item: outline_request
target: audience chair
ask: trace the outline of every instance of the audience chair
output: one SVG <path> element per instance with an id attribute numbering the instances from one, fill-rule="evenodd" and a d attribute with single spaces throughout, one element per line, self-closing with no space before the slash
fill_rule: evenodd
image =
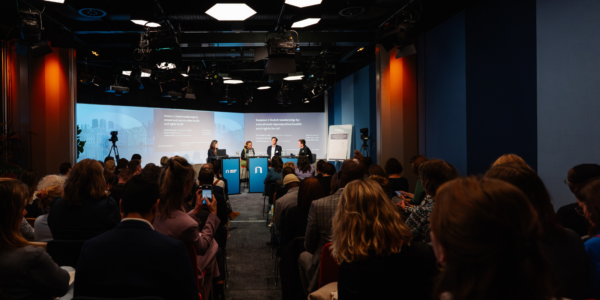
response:
<path id="1" fill-rule="evenodd" d="M 199 276 L 197 261 L 196 251 L 194 246 L 186 243 L 186 247 L 192 266 L 194 277 L 197 284 L 200 300 L 202 300 L 202 297 L 200 292 L 202 287 L 200 286 L 198 278 Z"/>
<path id="2" fill-rule="evenodd" d="M 49 243 L 45 242 L 28 242 L 28 245 L 30 245 L 37 248 L 41 248 L 45 251 L 46 251 L 47 245 Z"/>
<path id="3" fill-rule="evenodd" d="M 30 226 L 34 228 L 34 226 L 36 218 L 26 218 L 26 220 L 29 224 Z"/>
<path id="4" fill-rule="evenodd" d="M 319 281 L 319 288 L 320 288 L 332 282 L 337 282 L 339 273 L 339 266 L 333 257 L 331 252 L 330 247 L 333 243 L 327 243 L 322 249 L 320 266 Z"/>
<path id="5" fill-rule="evenodd" d="M 60 266 L 70 266 L 76 268 L 78 262 L 82 247 L 86 240 L 52 240 L 47 243 L 46 251 L 52 258 L 54 262 Z"/>

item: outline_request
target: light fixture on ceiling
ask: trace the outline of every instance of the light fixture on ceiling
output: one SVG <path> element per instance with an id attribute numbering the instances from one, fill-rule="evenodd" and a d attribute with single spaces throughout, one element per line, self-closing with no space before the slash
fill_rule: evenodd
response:
<path id="1" fill-rule="evenodd" d="M 302 8 L 305 7 L 321 4 L 322 0 L 286 0 L 285 3 L 289 5 L 291 5 Z"/>
<path id="2" fill-rule="evenodd" d="M 137 20 L 132 20 L 130 21 L 138 25 L 149 27 L 153 27 L 153 28 L 162 26 L 159 23 L 147 21 L 148 20 L 139 20 L 135 19 Z"/>
<path id="3" fill-rule="evenodd" d="M 146 27 L 150 27 L 154 28 L 162 26 L 158 23 L 153 22 L 149 22 L 145 24 Z"/>
<path id="4" fill-rule="evenodd" d="M 228 80 L 232 78 L 226 73 L 219 73 L 218 76 L 225 80 Z"/>
<path id="5" fill-rule="evenodd" d="M 288 81 L 295 81 L 302 80 L 302 79 L 304 76 L 305 75 L 301 72 L 296 72 L 298 73 L 289 73 L 287 77 L 283 78 L 283 80 Z"/>
<path id="6" fill-rule="evenodd" d="M 188 77 L 190 75 L 183 73 L 182 72 L 181 76 L 186 77 Z"/>
<path id="7" fill-rule="evenodd" d="M 141 71 L 141 77 L 144 78 L 150 77 L 152 72 L 150 69 L 145 69 L 144 68 L 140 69 Z"/>
<path id="8" fill-rule="evenodd" d="M 130 76 L 132 71 L 130 70 L 124 70 L 123 69 L 122 74 L 126 76 Z"/>
<path id="9" fill-rule="evenodd" d="M 59 3 L 63 4 L 64 2 L 64 0 L 45 0 L 43 1 L 50 2 Z"/>
<path id="10" fill-rule="evenodd" d="M 269 86 L 260 86 L 262 87 L 258 87 L 257 90 L 266 90 L 272 88 Z"/>
<path id="11" fill-rule="evenodd" d="M 174 63 L 162 62 L 163 63 L 157 64 L 157 66 L 160 70 L 161 69 L 165 70 L 176 69 L 176 65 Z"/>
<path id="12" fill-rule="evenodd" d="M 358 49 L 357 52 L 360 52 L 364 50 L 364 47 L 362 47 Z"/>
<path id="13" fill-rule="evenodd" d="M 226 84 L 241 84 L 245 82 L 243 80 L 231 79 L 227 79 L 229 80 L 224 80 L 223 83 Z"/>
<path id="14" fill-rule="evenodd" d="M 293 23 L 292 28 L 302 28 L 316 24 L 322 19 L 320 18 L 309 18 L 299 21 Z"/>
<path id="15" fill-rule="evenodd" d="M 308 98 L 304 98 L 303 101 L 303 103 L 307 104 L 310 103 L 310 99 Z"/>
<path id="16" fill-rule="evenodd" d="M 257 12 L 244 3 L 217 3 L 212 7 L 208 10 L 205 13 L 220 21 L 241 21 L 245 20 L 250 17 Z"/>

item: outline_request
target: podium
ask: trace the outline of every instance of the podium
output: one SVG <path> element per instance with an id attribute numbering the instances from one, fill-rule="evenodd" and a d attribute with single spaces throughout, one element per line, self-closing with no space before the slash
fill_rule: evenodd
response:
<path id="1" fill-rule="evenodd" d="M 227 180 L 229 194 L 240 194 L 240 162 L 239 157 L 222 157 L 222 173 L 223 177 Z"/>
<path id="2" fill-rule="evenodd" d="M 249 173 L 249 192 L 252 193 L 264 192 L 264 181 L 266 177 L 268 170 L 268 156 L 255 156 L 248 158 L 248 164 L 247 169 Z"/>

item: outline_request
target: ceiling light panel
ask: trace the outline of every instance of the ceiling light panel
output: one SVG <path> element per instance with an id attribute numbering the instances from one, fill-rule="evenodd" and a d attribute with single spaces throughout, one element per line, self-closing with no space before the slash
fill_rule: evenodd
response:
<path id="1" fill-rule="evenodd" d="M 220 21 L 242 21 L 257 13 L 247 5 L 243 3 L 218 3 L 205 12 L 207 14 Z"/>
<path id="2" fill-rule="evenodd" d="M 128 70 L 124 70 L 123 72 L 122 70 L 122 74 L 126 76 L 130 76 L 132 71 Z"/>
<path id="3" fill-rule="evenodd" d="M 286 0 L 285 3 L 289 5 L 291 5 L 302 8 L 305 7 L 321 4 L 322 0 Z"/>
<path id="4" fill-rule="evenodd" d="M 316 24 L 320 21 L 320 18 L 309 18 L 296 22 L 293 23 L 292 28 L 302 28 Z"/>
<path id="5" fill-rule="evenodd" d="M 263 86 L 256 88 L 259 90 L 264 90 L 272 88 L 269 86 Z"/>
<path id="6" fill-rule="evenodd" d="M 231 79 L 227 80 L 224 80 L 223 84 L 241 84 L 245 82 L 242 80 L 238 80 Z"/>
<path id="7" fill-rule="evenodd" d="M 61 3 L 62 5 L 64 2 L 64 0 L 44 0 L 47 2 Z"/>

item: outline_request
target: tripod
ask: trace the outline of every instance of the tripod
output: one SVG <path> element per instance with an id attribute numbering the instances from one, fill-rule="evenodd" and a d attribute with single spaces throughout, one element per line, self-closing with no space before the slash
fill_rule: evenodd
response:
<path id="1" fill-rule="evenodd" d="M 369 148 L 367 143 L 368 141 L 368 137 L 367 139 L 363 139 L 363 143 L 360 149 L 361 154 L 365 157 L 369 157 Z"/>
<path id="2" fill-rule="evenodd" d="M 114 152 L 116 159 L 117 162 L 120 159 L 118 149 L 115 143 L 115 141 L 111 142 L 113 143 L 110 150 L 108 154 L 109 157 L 113 151 Z"/>

